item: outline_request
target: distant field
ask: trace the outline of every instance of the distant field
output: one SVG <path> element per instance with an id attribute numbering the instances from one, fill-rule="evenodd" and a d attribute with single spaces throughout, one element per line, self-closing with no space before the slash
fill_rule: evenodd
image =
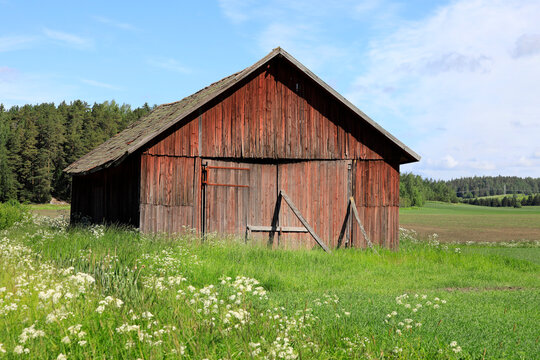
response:
<path id="1" fill-rule="evenodd" d="M 498 208 L 461 204 L 451 204 L 435 202 L 427 202 L 426 206 L 419 208 L 400 208 L 400 226 L 416 230 L 422 238 L 437 232 L 440 240 L 446 242 L 463 242 L 470 241 L 479 242 L 484 241 L 491 242 L 514 241 L 533 241 L 540 240 L 540 206 L 530 206 L 519 208 Z"/>
<path id="2" fill-rule="evenodd" d="M 70 210 L 70 205 L 64 205 L 42 204 L 33 204 L 28 206 L 33 213 L 43 216 L 47 216 L 53 218 L 63 216 L 69 216 Z"/>
<path id="3" fill-rule="evenodd" d="M 511 197 L 514 195 L 512 194 L 505 194 L 507 195 L 502 194 L 500 195 L 495 195 L 476 197 L 479 199 L 488 199 L 493 198 L 497 199 L 497 198 L 502 200 L 505 197 Z M 526 198 L 530 195 L 522 194 L 516 194 L 516 196 L 518 200 L 523 200 L 521 199 Z M 537 194 L 532 194 L 535 195 Z"/>

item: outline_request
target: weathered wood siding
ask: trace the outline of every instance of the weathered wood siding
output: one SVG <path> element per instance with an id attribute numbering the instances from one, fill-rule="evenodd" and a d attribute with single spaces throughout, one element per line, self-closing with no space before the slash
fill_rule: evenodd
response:
<path id="1" fill-rule="evenodd" d="M 384 161 L 355 161 L 354 167 L 354 196 L 360 217 L 371 241 L 375 244 L 391 248 L 397 248 L 399 241 L 399 166 L 390 164 Z M 352 246 L 363 247 L 367 245 L 356 223 L 354 222 L 352 232 Z"/>
<path id="2" fill-rule="evenodd" d="M 343 160 L 341 161 L 304 161 L 296 163 L 280 164 L 278 168 L 279 178 L 279 189 L 283 190 L 289 197 L 320 238 L 331 248 L 337 246 L 337 241 L 346 213 L 347 202 L 350 195 L 349 182 L 349 167 L 351 161 Z M 298 234 L 282 234 L 279 238 L 280 245 L 288 248 L 319 247 L 314 239 L 306 233 Z M 291 226 L 298 227 L 303 226 L 284 201 L 280 213 L 279 225 L 284 226 Z"/>
<path id="3" fill-rule="evenodd" d="M 85 218 L 95 223 L 115 223 L 139 226 L 139 195 L 140 161 L 138 155 L 133 155 L 115 167 L 108 168 L 87 175 L 73 176 L 72 183 L 71 221 L 75 223 Z"/>
<path id="4" fill-rule="evenodd" d="M 142 231 L 148 232 L 181 233 L 188 229 L 199 229 L 198 211 L 200 180 L 200 159 L 195 158 L 168 156 L 156 156 L 143 154 L 141 158 L 140 226 Z"/>
<path id="5" fill-rule="evenodd" d="M 147 152 L 154 155 L 199 156 L 211 158 L 325 159 L 391 159 L 399 156 L 395 145 L 391 144 L 378 132 L 362 121 L 349 109 L 331 97 L 303 73 L 276 60 L 231 91 L 225 94 L 202 110 L 200 114 L 195 114 L 167 134 L 157 139 Z"/>
<path id="6" fill-rule="evenodd" d="M 244 81 L 162 135 L 152 141 L 144 151 L 141 160 L 140 224 L 143 231 L 178 233 L 184 230 L 183 226 L 203 231 L 243 236 L 247 225 L 270 226 L 278 192 L 281 188 L 287 193 L 303 215 L 329 247 L 335 247 L 345 217 L 348 198 L 354 196 L 364 225 L 373 243 L 393 248 L 398 245 L 399 150 L 378 132 L 361 120 L 349 109 L 332 97 L 299 70 L 276 59 Z M 275 238 L 280 245 L 293 248 L 315 246 L 314 240 L 307 234 L 282 234 Z M 209 183 L 243 185 L 249 187 L 205 186 L 204 201 L 201 186 L 201 166 L 204 162 L 210 167 L 244 167 L 250 170 L 208 169 Z M 365 247 L 365 242 L 356 224 L 349 220 L 346 236 L 352 246 Z M 279 220 L 281 226 L 300 226 L 299 222 L 284 202 Z M 254 237 L 268 237 L 267 233 L 253 233 Z"/>

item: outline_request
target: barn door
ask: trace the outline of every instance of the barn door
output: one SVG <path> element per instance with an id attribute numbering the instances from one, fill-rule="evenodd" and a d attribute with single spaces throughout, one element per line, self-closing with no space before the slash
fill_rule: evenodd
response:
<path id="1" fill-rule="evenodd" d="M 245 231 L 248 219 L 248 208 L 250 185 L 250 168 L 248 164 L 235 162 L 215 160 L 202 160 L 202 166 L 201 187 L 202 191 L 201 198 L 202 232 L 205 233 L 233 234 L 242 235 Z"/>

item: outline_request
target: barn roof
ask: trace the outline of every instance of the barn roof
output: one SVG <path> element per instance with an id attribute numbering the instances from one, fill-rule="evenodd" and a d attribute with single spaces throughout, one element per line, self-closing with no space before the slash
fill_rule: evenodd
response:
<path id="1" fill-rule="evenodd" d="M 355 113 L 363 120 L 374 128 L 402 150 L 402 157 L 401 164 L 420 160 L 420 156 L 401 142 L 314 74 L 297 60 L 284 50 L 278 47 L 253 65 L 237 73 L 231 75 L 179 101 L 161 105 L 147 115 L 130 125 L 124 130 L 91 151 L 67 167 L 64 171 L 71 174 L 81 174 L 90 173 L 119 163 L 129 155 L 135 152 L 152 140 L 215 98 L 259 69 L 275 57 L 281 57 L 287 60 L 304 73 Z"/>

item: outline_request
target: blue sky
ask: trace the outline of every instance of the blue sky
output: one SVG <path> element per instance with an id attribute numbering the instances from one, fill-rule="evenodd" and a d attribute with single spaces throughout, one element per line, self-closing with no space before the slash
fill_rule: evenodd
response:
<path id="1" fill-rule="evenodd" d="M 223 77 L 249 66 L 277 46 L 281 46 L 398 138 L 422 156 L 420 163 L 403 166 L 401 170 L 439 179 L 476 175 L 511 175 L 540 177 L 540 5 L 539 1 L 398 1 L 376 0 L 353 1 L 289 0 L 229 0 L 193 2 L 47 1 L 0 0 L 0 102 L 7 106 L 79 99 L 92 103 L 111 99 L 134 106 L 165 103 L 178 100 Z"/>

